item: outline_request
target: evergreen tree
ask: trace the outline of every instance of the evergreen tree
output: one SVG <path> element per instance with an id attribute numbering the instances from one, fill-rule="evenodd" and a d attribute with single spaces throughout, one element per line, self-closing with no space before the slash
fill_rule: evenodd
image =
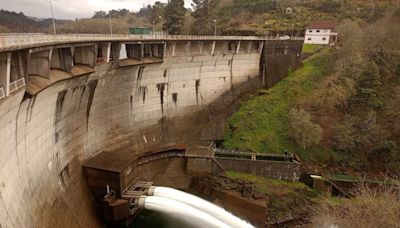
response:
<path id="1" fill-rule="evenodd" d="M 161 19 L 164 15 L 164 13 L 166 5 L 165 3 L 160 3 L 162 2 L 156 1 L 152 9 L 151 22 L 155 24 L 155 25 L 159 24 L 158 25 L 163 21 L 159 18 L 161 17 Z M 159 28 L 158 26 L 157 28 Z"/>
<path id="2" fill-rule="evenodd" d="M 356 96 L 356 102 L 364 107 L 371 108 L 377 108 L 382 107 L 383 103 L 380 96 L 380 89 L 382 86 L 382 84 L 378 66 L 372 61 L 369 61 L 364 68 L 361 76 L 358 82 L 358 90 Z"/>
<path id="3" fill-rule="evenodd" d="M 196 34 L 212 34 L 214 31 L 214 21 L 216 18 L 215 12 L 217 1 L 215 0 L 193 0 L 192 6 L 194 10 L 193 14 L 191 15 L 195 18 L 195 22 L 194 25 L 192 29 L 193 31 L 192 32 Z"/>
<path id="4" fill-rule="evenodd" d="M 167 30 L 169 34 L 173 34 L 173 35 L 181 33 L 184 22 L 184 18 L 186 11 L 184 7 L 184 0 L 170 0 L 165 9 L 165 23 L 163 27 Z"/>

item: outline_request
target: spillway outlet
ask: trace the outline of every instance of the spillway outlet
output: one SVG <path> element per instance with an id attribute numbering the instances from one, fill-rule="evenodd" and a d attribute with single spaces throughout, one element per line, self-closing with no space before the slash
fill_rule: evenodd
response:
<path id="1" fill-rule="evenodd" d="M 120 223 L 129 224 L 140 212 L 144 207 L 144 202 L 148 192 L 153 183 L 151 182 L 137 181 L 127 189 L 128 190 L 123 191 L 120 197 L 112 190 L 107 193 L 102 201 L 103 211 L 104 218 L 108 221 L 114 223 Z"/>
<path id="2" fill-rule="evenodd" d="M 138 173 L 138 168 L 151 162 L 170 157 L 184 157 L 188 146 L 184 144 L 168 144 L 149 149 L 148 151 L 139 155 L 133 156 L 136 152 L 129 148 L 124 148 L 110 152 L 111 151 L 104 151 L 85 161 L 83 165 L 84 171 L 88 185 L 92 192 L 100 211 L 102 211 L 103 217 L 108 223 L 129 224 L 138 215 L 142 208 L 139 205 L 139 200 L 141 196 L 147 196 L 149 192 L 152 192 L 151 187 L 154 182 L 140 181 L 141 177 Z"/>

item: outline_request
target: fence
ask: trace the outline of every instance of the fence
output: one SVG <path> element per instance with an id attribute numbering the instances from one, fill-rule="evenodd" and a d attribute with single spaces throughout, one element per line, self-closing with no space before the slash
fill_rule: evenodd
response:
<path id="1" fill-rule="evenodd" d="M 15 81 L 10 83 L 9 88 L 9 93 L 15 92 L 16 91 L 21 88 L 25 86 L 25 79 L 23 78 L 21 78 Z"/>
<path id="2" fill-rule="evenodd" d="M 90 42 L 95 41 L 131 41 L 154 40 L 161 40 L 165 41 L 172 40 L 260 40 L 258 41 L 267 40 L 303 40 L 303 37 L 283 37 L 261 36 L 217 36 L 195 35 L 169 35 L 159 34 L 145 35 L 123 34 L 117 34 L 113 35 L 105 34 L 73 34 L 57 35 L 35 34 L 2 34 L 0 37 L 0 48 L 11 47 L 23 45 L 44 44 L 58 43 L 77 42 L 81 42 L 86 41 Z"/>

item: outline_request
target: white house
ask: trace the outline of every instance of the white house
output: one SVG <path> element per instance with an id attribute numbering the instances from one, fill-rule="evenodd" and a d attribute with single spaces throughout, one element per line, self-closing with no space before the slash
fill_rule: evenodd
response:
<path id="1" fill-rule="evenodd" d="M 309 44 L 330 45 L 332 45 L 337 42 L 337 38 L 338 34 L 335 30 L 336 25 L 335 22 L 331 21 L 317 21 L 319 22 L 314 22 L 310 24 L 306 27 L 305 38 L 304 44 Z"/>

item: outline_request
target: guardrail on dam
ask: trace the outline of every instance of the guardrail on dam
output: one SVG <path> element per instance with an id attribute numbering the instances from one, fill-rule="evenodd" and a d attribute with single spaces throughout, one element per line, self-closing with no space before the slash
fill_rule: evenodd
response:
<path id="1" fill-rule="evenodd" d="M 215 37 L 173 36 L 153 37 L 76 35 L 72 36 L 15 35 L 0 37 L 0 227 L 98 227 L 103 226 L 94 207 L 95 202 L 88 187 L 82 171 L 83 162 L 102 152 L 112 152 L 126 147 L 134 157 L 153 147 L 178 142 L 186 143 L 198 139 L 221 138 L 224 134 L 224 123 L 227 117 L 238 105 L 238 100 L 247 93 L 254 92 L 258 87 L 270 85 L 269 77 L 274 74 L 268 57 L 278 56 L 273 61 L 282 62 L 278 73 L 284 74 L 289 68 L 297 66 L 302 44 L 302 39 L 283 40 L 260 37 Z M 163 164 L 161 160 L 158 169 L 147 169 L 137 175 L 165 182 L 162 175 L 174 166 L 174 161 Z M 186 184 L 175 175 L 166 180 L 175 180 L 177 185 Z"/>

